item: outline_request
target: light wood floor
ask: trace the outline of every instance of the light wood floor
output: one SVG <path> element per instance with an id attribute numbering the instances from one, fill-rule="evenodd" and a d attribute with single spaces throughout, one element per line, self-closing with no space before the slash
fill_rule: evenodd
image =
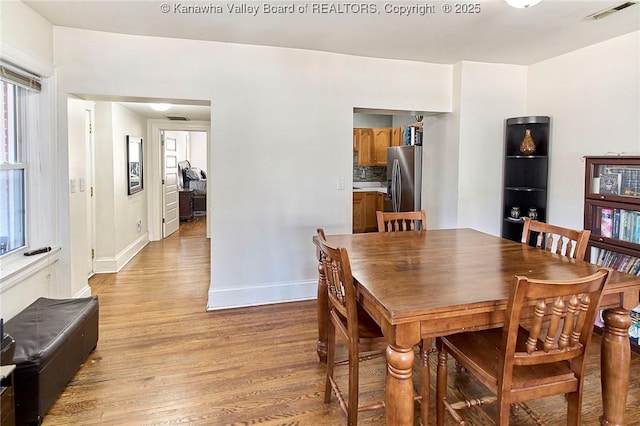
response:
<path id="1" fill-rule="evenodd" d="M 210 273 L 209 244 L 205 237 L 205 217 L 182 225 L 177 234 L 161 242 L 152 242 L 118 274 L 99 275 L 89 280 L 93 293 L 100 297 L 100 334 L 97 348 L 72 380 L 45 418 L 43 425 L 150 425 L 173 424 L 204 425 L 345 425 L 345 419 L 334 397 L 329 405 L 323 403 L 325 369 L 316 356 L 316 314 L 314 301 L 301 302 L 210 312 L 205 311 Z M 601 407 L 598 360 L 600 339 L 596 336 L 590 352 L 591 363 L 587 373 L 583 412 L 585 425 L 597 425 Z M 384 382 L 384 360 L 367 362 L 362 370 L 361 399 L 368 400 L 382 397 Z M 530 410 L 547 425 L 563 425 L 564 399 L 559 397 L 529 403 Z M 633 354 L 632 383 L 627 403 L 626 420 L 628 425 L 640 425 L 640 360 Z M 479 396 L 477 383 L 464 373 L 451 380 L 453 396 L 461 392 Z M 384 411 L 361 414 L 360 424 L 384 425 Z M 483 412 L 474 409 L 467 412 L 471 423 L 477 425 L 494 424 Z M 513 417 L 513 424 L 524 425 L 536 424 L 522 411 Z"/>

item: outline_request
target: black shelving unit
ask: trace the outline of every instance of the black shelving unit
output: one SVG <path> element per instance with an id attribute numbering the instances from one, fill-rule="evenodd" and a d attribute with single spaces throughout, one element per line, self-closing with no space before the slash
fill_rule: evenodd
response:
<path id="1" fill-rule="evenodd" d="M 550 116 L 528 116 L 507 119 L 505 123 L 505 147 L 502 207 L 502 237 L 516 241 L 520 241 L 522 233 L 523 223 L 522 217 L 527 215 L 529 208 L 535 208 L 537 212 L 537 220 L 546 222 L 547 208 L 548 162 L 550 125 Z M 531 155 L 521 155 L 520 150 L 520 145 L 526 133 L 528 129 L 536 146 L 535 152 Z M 516 206 L 520 208 L 521 218 L 515 219 L 511 217 L 511 209 Z"/>

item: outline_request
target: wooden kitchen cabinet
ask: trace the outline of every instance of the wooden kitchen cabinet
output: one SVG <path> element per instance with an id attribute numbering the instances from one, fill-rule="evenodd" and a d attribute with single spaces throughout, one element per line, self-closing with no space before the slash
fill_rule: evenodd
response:
<path id="1" fill-rule="evenodd" d="M 384 206 L 384 194 L 379 192 L 369 191 L 365 192 L 353 192 L 353 219 L 352 228 L 354 233 L 371 232 L 377 232 L 377 224 L 376 211 L 382 211 Z"/>
<path id="2" fill-rule="evenodd" d="M 354 192 L 353 196 L 352 229 L 354 233 L 364 232 L 365 228 L 364 223 L 364 192 Z"/>
<path id="3" fill-rule="evenodd" d="M 354 128 L 354 149 L 357 153 L 357 162 L 358 166 L 370 166 L 374 164 L 373 129 L 367 128 Z"/>
<path id="4" fill-rule="evenodd" d="M 391 147 L 391 142 L 392 128 L 374 128 L 373 131 L 373 165 L 380 166 L 387 166 L 387 148 Z"/>
<path id="5" fill-rule="evenodd" d="M 387 148 L 391 147 L 404 146 L 404 140 L 405 126 L 396 126 L 398 127 L 380 128 L 353 128 L 353 148 L 357 155 L 357 166 L 387 166 Z M 417 132 L 421 132 L 421 128 L 418 128 Z"/>
<path id="6" fill-rule="evenodd" d="M 397 127 L 393 127 L 391 130 L 391 142 L 390 146 L 392 147 L 399 146 L 403 146 L 404 144 L 404 129 L 401 125 Z"/>

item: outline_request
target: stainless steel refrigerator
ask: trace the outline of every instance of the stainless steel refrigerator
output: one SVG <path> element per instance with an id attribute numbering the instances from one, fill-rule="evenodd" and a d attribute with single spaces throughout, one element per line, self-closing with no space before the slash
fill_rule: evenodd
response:
<path id="1" fill-rule="evenodd" d="M 421 210 L 422 174 L 422 146 L 413 145 L 407 146 L 391 147 L 387 149 L 387 193 L 385 207 L 385 211 L 393 211 L 397 212 Z"/>

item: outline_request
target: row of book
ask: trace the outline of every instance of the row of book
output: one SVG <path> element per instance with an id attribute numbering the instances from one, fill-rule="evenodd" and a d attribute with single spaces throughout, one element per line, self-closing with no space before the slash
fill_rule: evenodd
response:
<path id="1" fill-rule="evenodd" d="M 634 275 L 640 275 L 640 258 L 604 249 L 594 247 L 592 250 L 592 263 L 595 263 L 596 265 L 608 267 L 618 271 Z"/>
<path id="2" fill-rule="evenodd" d="M 640 212 L 621 209 L 615 209 L 607 207 L 595 207 L 596 214 L 592 229 L 592 234 L 604 237 L 617 239 L 634 243 L 640 243 Z"/>
<path id="3" fill-rule="evenodd" d="M 421 127 L 412 125 L 406 125 L 403 130 L 403 145 L 406 146 L 416 145 L 421 146 L 423 143 L 423 132 Z"/>

